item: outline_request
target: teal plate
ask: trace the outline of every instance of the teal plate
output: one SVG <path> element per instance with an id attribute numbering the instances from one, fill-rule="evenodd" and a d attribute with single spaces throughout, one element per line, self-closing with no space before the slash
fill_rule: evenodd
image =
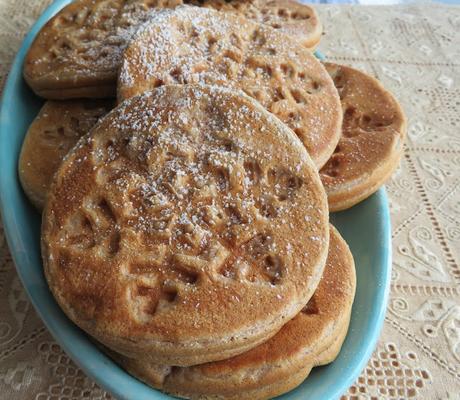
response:
<path id="1" fill-rule="evenodd" d="M 23 138 L 29 125 L 44 101 L 34 95 L 22 79 L 22 67 L 25 55 L 34 37 L 47 20 L 69 1 L 57 0 L 41 16 L 26 37 L 16 57 L 4 90 L 0 111 L 0 204 L 5 233 L 18 274 L 36 310 L 57 341 L 86 374 L 119 399 L 154 400 L 172 398 L 143 384 L 126 373 L 101 352 L 92 341 L 63 314 L 49 291 L 42 270 L 39 241 L 40 229 L 40 216 L 29 203 L 20 186 L 17 175 L 17 161 Z M 285 399 L 336 399 L 353 383 L 367 363 L 377 342 L 384 318 L 389 288 L 391 269 L 391 246 L 389 209 L 385 189 L 380 189 L 376 194 L 349 210 L 331 215 L 332 221 L 348 242 L 355 259 L 357 274 L 357 288 L 349 332 L 338 358 L 328 366 L 316 368 L 302 385 L 280 398 Z"/>

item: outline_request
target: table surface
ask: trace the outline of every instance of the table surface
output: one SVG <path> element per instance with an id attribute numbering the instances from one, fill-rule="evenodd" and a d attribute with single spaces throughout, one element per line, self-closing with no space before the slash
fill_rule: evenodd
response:
<path id="1" fill-rule="evenodd" d="M 331 61 L 351 65 L 376 76 L 401 102 L 408 117 L 408 137 L 401 165 L 387 185 L 390 200 L 393 230 L 393 271 L 390 300 L 380 341 L 367 367 L 342 399 L 460 399 L 460 96 L 460 8 L 441 4 L 406 4 L 374 7 L 370 6 L 317 5 L 324 27 L 324 33 L 320 48 Z M 0 221 L 0 399 L 106 399 L 111 398 L 79 370 L 54 341 L 30 305 L 16 274 Z M 46 0 L 0 0 L 0 89 L 5 80 L 10 64 L 26 31 L 50 1 Z"/>

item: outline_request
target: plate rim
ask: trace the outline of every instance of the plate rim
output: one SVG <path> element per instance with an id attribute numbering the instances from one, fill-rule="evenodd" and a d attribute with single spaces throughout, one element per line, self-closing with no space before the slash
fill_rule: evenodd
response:
<path id="1" fill-rule="evenodd" d="M 34 262 L 27 257 L 27 246 L 19 240 L 16 231 L 15 213 L 8 210 L 8 205 L 12 203 L 8 195 L 8 176 L 0 172 L 0 212 L 7 244 L 18 275 L 31 303 L 48 330 L 70 358 L 93 380 L 104 389 L 120 399 L 131 399 L 130 393 L 134 393 L 137 400 L 158 399 L 171 399 L 172 397 L 148 386 L 127 373 L 97 348 L 93 341 L 66 317 L 53 298 L 45 300 L 36 298 L 45 295 L 40 292 L 34 292 L 26 278 L 20 264 Z M 392 257 L 391 234 L 391 227 L 387 194 L 383 186 L 375 195 L 383 214 L 380 218 L 383 222 L 382 227 L 383 246 L 386 250 L 383 254 L 384 273 L 382 277 L 382 284 L 378 289 L 376 295 L 379 299 L 377 312 L 369 322 L 373 329 L 359 357 L 359 361 L 355 363 L 347 374 L 347 378 L 339 383 L 332 383 L 325 394 L 330 399 L 337 398 L 353 384 L 367 364 L 375 348 L 381 332 L 388 302 L 390 286 Z M 22 78 L 22 67 L 26 53 L 36 35 L 42 26 L 57 12 L 63 7 L 71 2 L 71 0 L 55 0 L 43 12 L 32 26 L 26 35 L 18 51 L 10 68 L 10 72 L 4 86 L 0 104 L 0 145 L 8 127 L 8 100 L 11 96 L 16 94 L 16 86 Z M 81 362 L 82 356 L 90 351 L 94 352 L 95 346 L 97 350 L 96 362 Z M 52 317 L 45 315 L 47 306 L 52 308 Z M 0 155 L 8 150 L 0 146 Z M 65 338 L 60 330 L 66 329 Z M 112 367 L 101 371 L 101 367 Z M 52 296 L 48 290 L 48 296 Z"/>

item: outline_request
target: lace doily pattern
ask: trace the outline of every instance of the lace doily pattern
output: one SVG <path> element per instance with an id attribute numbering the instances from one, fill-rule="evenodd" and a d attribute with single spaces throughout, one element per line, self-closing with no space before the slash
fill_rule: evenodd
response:
<path id="1" fill-rule="evenodd" d="M 457 399 L 460 391 L 460 199 L 460 90 L 460 8 L 440 5 L 373 7 L 328 6 L 317 6 L 325 30 L 320 47 L 332 62 L 347 64 L 376 76 L 401 102 L 408 117 L 408 139 L 401 165 L 387 185 L 391 206 L 394 261 L 390 300 L 381 339 L 368 365 L 355 383 L 342 398 L 347 400 L 364 399 Z M 112 398 L 82 373 L 53 340 L 30 305 L 17 276 L 0 225 L 0 391 L 5 399 L 108 399 Z M 3 82 L 25 32 L 51 0 L 0 0 L 0 86 Z"/>

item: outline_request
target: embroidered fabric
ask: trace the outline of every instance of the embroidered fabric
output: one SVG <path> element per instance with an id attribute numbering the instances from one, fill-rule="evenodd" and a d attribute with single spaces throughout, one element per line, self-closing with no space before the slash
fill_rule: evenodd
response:
<path id="1" fill-rule="evenodd" d="M 325 31 L 320 48 L 331 61 L 357 67 L 379 78 L 400 100 L 408 116 L 408 138 L 401 166 L 386 187 L 391 201 L 394 259 L 390 301 L 380 341 L 369 363 L 359 378 L 342 398 L 347 400 L 364 399 L 457 399 L 460 392 L 460 104 L 460 7 L 424 4 L 395 6 L 359 6 L 317 5 Z M 53 340 L 29 303 L 16 274 L 0 223 L 0 398 L 14 399 L 107 399 L 112 398 L 82 373 Z M 0 0 L 0 87 L 2 87 L 12 60 L 25 33 L 51 0 Z"/>

